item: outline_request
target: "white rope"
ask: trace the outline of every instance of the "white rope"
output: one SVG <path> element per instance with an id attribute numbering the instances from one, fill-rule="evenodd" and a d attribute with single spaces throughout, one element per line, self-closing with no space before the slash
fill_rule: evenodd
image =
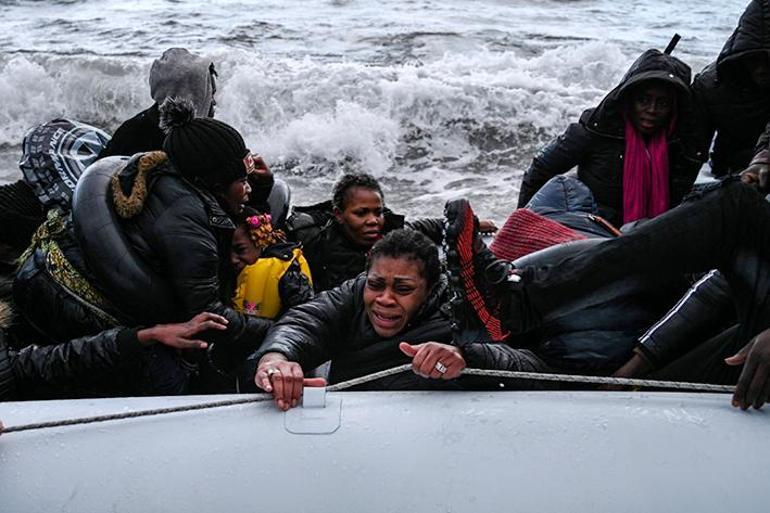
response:
<path id="1" fill-rule="evenodd" d="M 465 368 L 461 373 L 466 375 L 554 382 L 565 382 L 602 385 L 603 384 L 638 387 L 696 391 L 730 393 L 734 392 L 735 386 L 680 382 L 597 376 L 543 373 Z M 327 391 L 340 391 L 376 380 L 412 370 L 412 364 L 405 364 L 400 366 L 346 381 L 327 387 Z"/>
<path id="2" fill-rule="evenodd" d="M 67 426 L 111 421 L 181 412 L 200 410 L 267 401 L 272 400 L 272 396 L 265 394 L 250 397 L 189 405 L 156 409 L 129 412 L 77 418 L 46 422 L 4 427 L 0 433 L 4 434 L 7 433 L 42 429 Z"/>
<path id="3" fill-rule="evenodd" d="M 603 384 L 638 387 L 696 391 L 730 393 L 734 392 L 735 386 L 625 378 L 511 371 L 465 368 L 461 374 L 466 375 L 539 381 L 580 383 L 587 384 Z M 3 434 L 8 433 L 101 422 L 208 409 L 268 401 L 273 399 L 270 395 L 261 394 L 243 398 L 164 408 L 78 418 L 5 427 L 2 431 Z M 356 378 L 327 387 L 328 392 L 340 391 L 380 379 L 413 370 L 411 363 Z"/>

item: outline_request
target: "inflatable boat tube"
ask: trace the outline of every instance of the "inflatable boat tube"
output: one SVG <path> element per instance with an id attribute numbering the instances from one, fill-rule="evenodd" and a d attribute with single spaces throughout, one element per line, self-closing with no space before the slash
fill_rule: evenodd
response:
<path id="1" fill-rule="evenodd" d="M 127 164 L 129 157 L 109 157 L 100 160 L 88 167 L 79 180 L 73 196 L 73 217 L 74 233 L 89 268 L 114 306 L 131 319 L 139 323 L 167 322 L 174 319 L 172 307 L 175 303 L 173 294 L 166 281 L 146 264 L 133 249 L 122 231 L 118 217 L 113 208 L 110 190 L 111 177 Z"/>

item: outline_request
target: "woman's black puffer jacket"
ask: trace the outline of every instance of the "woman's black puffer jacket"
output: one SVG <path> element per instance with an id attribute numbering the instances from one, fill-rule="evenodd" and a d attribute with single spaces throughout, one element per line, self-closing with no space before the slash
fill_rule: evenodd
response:
<path id="1" fill-rule="evenodd" d="M 261 348 L 250 358 L 253 367 L 265 353 L 277 352 L 298 363 L 307 371 L 332 359 L 330 382 L 338 382 L 412 362 L 398 347 L 401 341 L 417 344 L 431 341 L 452 344 L 452 329 L 448 310 L 441 307 L 447 299 L 446 279 L 442 277 L 411 322 L 395 337 L 383 340 L 373 329 L 364 308 L 363 298 L 366 276 L 362 274 L 334 289 L 321 293 L 313 300 L 290 310 L 269 332 Z M 461 346 L 468 367 L 504 370 L 538 371 L 544 368 L 531 351 L 515 349 L 503 343 L 472 342 Z M 386 388 L 404 388 L 402 384 L 388 382 Z M 425 382 L 416 386 L 424 389 Z"/>
<path id="2" fill-rule="evenodd" d="M 678 107 L 676 130 L 669 138 L 670 203 L 672 207 L 678 204 L 690 189 L 705 158 L 705 153 L 697 150 L 695 131 L 696 121 L 691 112 L 689 67 L 678 59 L 655 50 L 648 50 L 637 59 L 616 88 L 609 93 L 595 109 L 586 110 L 578 122 L 570 125 L 567 130 L 538 153 L 523 178 L 518 204 L 519 208 L 524 207 L 535 193 L 553 176 L 564 173 L 576 166 L 578 178 L 589 187 L 597 202 L 600 216 L 617 226 L 622 225 L 623 195 L 623 177 L 625 144 L 623 110 L 624 106 L 624 94 L 633 85 L 651 79 L 664 81 L 672 85 L 678 93 L 677 101 Z"/>

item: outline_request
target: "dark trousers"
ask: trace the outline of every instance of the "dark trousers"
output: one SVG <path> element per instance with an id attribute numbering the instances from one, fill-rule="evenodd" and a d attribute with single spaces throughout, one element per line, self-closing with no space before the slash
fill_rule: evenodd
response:
<path id="1" fill-rule="evenodd" d="M 743 343 L 736 336 L 739 325 L 734 326 L 720 333 L 688 352 L 684 355 L 651 374 L 649 378 L 667 381 L 680 381 L 729 385 L 734 385 L 737 381 L 743 366 L 728 366 L 723 359 L 734 355 L 743 347 Z"/>
<path id="2" fill-rule="evenodd" d="M 736 347 L 740 348 L 759 332 L 770 327 L 770 205 L 758 191 L 735 180 L 727 180 L 703 190 L 687 199 L 683 204 L 616 239 L 610 239 L 571 256 L 553 265 L 525 268 L 521 270 L 524 284 L 519 294 L 511 294 L 506 321 L 512 331 L 525 331 L 548 319 L 553 319 L 589 306 L 617 298 L 630 282 L 651 284 L 664 283 L 678 275 L 701 272 L 716 268 L 722 271 L 731 286 L 740 325 L 735 331 Z"/>

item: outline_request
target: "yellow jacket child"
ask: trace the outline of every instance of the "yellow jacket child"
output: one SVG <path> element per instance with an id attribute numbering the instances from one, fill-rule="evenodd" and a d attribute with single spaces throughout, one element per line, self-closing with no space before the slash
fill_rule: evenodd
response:
<path id="1" fill-rule="evenodd" d="M 231 260 L 239 274 L 232 306 L 245 314 L 274 319 L 291 307 L 305 302 L 313 297 L 312 279 L 308 265 L 298 244 L 287 242 L 282 231 L 272 229 L 269 213 L 247 217 L 245 223 L 239 226 L 234 234 L 231 255 Z"/>

